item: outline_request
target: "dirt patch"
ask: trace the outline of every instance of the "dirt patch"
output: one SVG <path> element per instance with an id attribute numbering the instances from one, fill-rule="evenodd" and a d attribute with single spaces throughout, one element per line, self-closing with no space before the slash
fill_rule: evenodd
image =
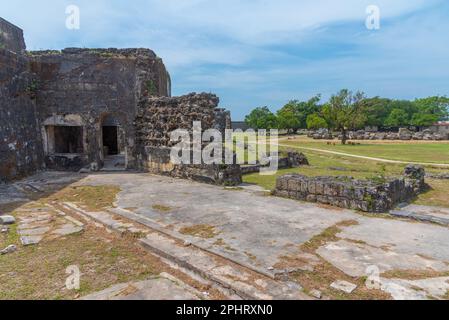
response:
<path id="1" fill-rule="evenodd" d="M 449 271 L 445 272 L 440 272 L 432 270 L 428 269 L 430 270 L 391 270 L 386 272 L 381 275 L 381 277 L 391 279 L 397 278 L 401 279 L 412 280 L 418 280 L 431 278 L 448 277 L 449 277 Z"/>
<path id="2" fill-rule="evenodd" d="M 214 242 L 215 247 L 216 246 L 226 246 L 226 244 L 222 238 L 218 239 Z"/>
<path id="3" fill-rule="evenodd" d="M 105 185 L 103 186 L 72 186 L 65 188 L 51 196 L 46 200 L 60 202 L 73 202 L 92 211 L 102 211 L 112 207 L 117 195 L 121 190 L 116 186 Z"/>
<path id="4" fill-rule="evenodd" d="M 237 250 L 228 245 L 222 238 L 220 238 L 215 241 L 213 245 L 222 247 L 223 248 L 228 251 L 233 251 L 233 252 L 237 251 Z"/>
<path id="5" fill-rule="evenodd" d="M 250 259 L 254 261 L 257 260 L 257 257 L 249 252 L 245 251 L 245 255 Z"/>
<path id="6" fill-rule="evenodd" d="M 17 231 L 17 225 L 10 226 L 8 233 L 0 235 L 0 248 L 15 244 L 18 248 L 17 252 L 0 257 L 0 299 L 10 300 L 23 299 L 53 300 L 58 299 L 75 299 L 107 288 L 116 284 L 144 280 L 164 272 L 168 273 L 202 292 L 207 292 L 210 298 L 222 300 L 227 298 L 216 289 L 197 281 L 180 271 L 170 267 L 143 249 L 131 235 L 112 232 L 93 223 L 87 223 L 84 232 L 54 240 L 42 241 L 39 245 L 26 247 L 22 246 Z M 67 278 L 66 269 L 70 266 L 77 266 L 81 273 L 80 290 L 66 290 L 65 283 Z M 17 209 L 29 209 L 29 206 Z M 40 205 L 34 202 L 33 207 Z M 19 212 L 13 212 L 17 216 Z"/>
<path id="7" fill-rule="evenodd" d="M 449 207 L 449 200 L 447 196 L 449 189 L 449 180 L 426 179 L 426 181 L 430 187 L 427 191 L 419 195 L 414 203 L 420 205 L 424 205 L 445 207 Z"/>
<path id="8" fill-rule="evenodd" d="M 107 288 L 115 284 L 129 281 L 142 280 L 150 276 L 159 274 L 163 268 L 163 264 L 155 257 L 148 254 L 141 248 L 126 238 L 122 238 L 114 234 L 107 233 L 105 229 L 101 228 L 88 227 L 83 233 L 45 242 L 35 246 L 23 247 L 15 237 L 11 236 L 1 244 L 14 242 L 19 248 L 17 252 L 0 257 L 0 299 L 72 299 Z M 80 290 L 67 290 L 64 285 L 67 278 L 66 268 L 73 265 L 79 267 L 81 274 Z M 10 230 L 11 234 L 15 230 Z"/>
<path id="9" fill-rule="evenodd" d="M 167 213 L 172 211 L 174 209 L 172 208 L 171 207 L 158 204 L 154 205 L 152 207 L 153 210 L 163 213 Z"/>
<path id="10" fill-rule="evenodd" d="M 447 291 L 445 295 L 443 297 L 444 300 L 449 300 L 449 291 Z"/>
<path id="11" fill-rule="evenodd" d="M 203 224 L 199 225 L 195 225 L 190 227 L 186 227 L 182 228 L 179 232 L 182 234 L 206 239 L 210 239 L 215 237 L 220 233 L 216 231 L 216 230 L 214 226 L 206 225 L 207 224 Z"/>
<path id="12" fill-rule="evenodd" d="M 307 294 L 313 290 L 318 290 L 322 292 L 324 298 L 339 300 L 392 300 L 390 295 L 380 290 L 372 290 L 367 288 L 365 284 L 367 278 L 363 277 L 358 277 L 354 278 L 350 277 L 331 264 L 326 261 L 321 257 L 316 255 L 316 250 L 321 247 L 330 242 L 335 242 L 341 240 L 336 235 L 341 232 L 341 228 L 356 225 L 359 223 L 354 220 L 347 220 L 339 223 L 324 230 L 321 234 L 317 235 L 299 247 L 302 251 L 317 257 L 317 261 L 313 262 L 313 271 L 306 270 L 302 271 L 298 271 L 291 274 L 292 279 L 298 282 L 304 289 Z M 330 288 L 330 285 L 337 280 L 344 280 L 357 285 L 357 289 L 353 293 L 349 294 Z M 310 260 L 294 256 L 289 256 L 280 261 L 281 266 L 300 265 L 310 264 Z"/>
<path id="13" fill-rule="evenodd" d="M 319 258 L 313 255 L 304 253 L 299 253 L 296 255 L 289 255 L 283 256 L 279 258 L 279 262 L 274 265 L 273 268 L 280 270 L 297 269 L 304 270 L 307 268 L 313 268 L 317 261 L 320 261 Z"/>
<path id="14" fill-rule="evenodd" d="M 315 236 L 301 246 L 300 247 L 301 250 L 307 252 L 314 254 L 317 249 L 329 242 L 335 242 L 339 240 L 339 239 L 336 235 L 342 231 L 339 227 L 346 227 L 360 224 L 354 220 L 347 220 L 339 223 L 326 229 L 320 234 Z"/>
<path id="15" fill-rule="evenodd" d="M 313 290 L 317 290 L 321 291 L 325 299 L 342 300 L 390 300 L 392 299 L 391 295 L 380 290 L 372 290 L 367 288 L 365 284 L 367 278 L 351 278 L 326 261 L 323 260 L 314 267 L 314 271 L 300 271 L 291 274 L 291 277 L 303 286 L 305 293 L 309 293 Z M 337 280 L 344 280 L 356 284 L 357 288 L 353 293 L 349 294 L 330 288 L 330 285 Z"/>

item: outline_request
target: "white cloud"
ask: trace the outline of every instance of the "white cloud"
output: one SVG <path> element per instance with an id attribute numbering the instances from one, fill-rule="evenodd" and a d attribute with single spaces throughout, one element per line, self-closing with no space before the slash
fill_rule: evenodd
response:
<path id="1" fill-rule="evenodd" d="M 448 6 L 444 0 L 194 0 L 43 0 L 39 1 L 19 0 L 3 2 L 1 16 L 24 28 L 28 47 L 32 49 L 58 49 L 69 46 L 90 47 L 149 47 L 162 57 L 173 75 L 175 94 L 196 90 L 217 91 L 222 94 L 224 103 L 240 109 L 265 104 L 277 106 L 292 98 L 306 98 L 318 92 L 328 95 L 343 87 L 366 90 L 371 95 L 383 94 L 392 97 L 412 97 L 416 95 L 447 94 L 449 67 L 447 60 L 449 49 L 447 42 L 448 18 L 437 5 L 447 10 Z M 81 30 L 76 32 L 65 30 L 65 7 L 69 4 L 78 4 L 81 10 Z M 382 23 L 380 31 L 372 32 L 365 29 L 366 7 L 372 4 L 380 6 Z"/>

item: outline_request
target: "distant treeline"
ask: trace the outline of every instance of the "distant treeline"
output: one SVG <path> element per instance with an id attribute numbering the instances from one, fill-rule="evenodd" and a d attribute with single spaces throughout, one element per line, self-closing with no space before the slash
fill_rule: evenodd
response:
<path id="1" fill-rule="evenodd" d="M 307 101 L 291 100 L 276 113 L 271 112 L 268 107 L 262 107 L 256 108 L 245 118 L 245 122 L 254 129 L 280 129 L 295 132 L 301 129 L 312 129 L 327 128 L 337 130 L 354 130 L 363 128 L 367 126 L 373 126 L 385 128 L 419 126 L 417 127 L 429 126 L 439 121 L 448 119 L 449 113 L 449 98 L 442 96 L 437 96 L 412 100 L 395 100 L 377 97 L 369 98 L 360 92 L 353 93 L 347 90 L 341 90 L 338 94 L 334 95 L 326 103 L 320 103 L 321 99 L 320 95 L 313 97 Z"/>

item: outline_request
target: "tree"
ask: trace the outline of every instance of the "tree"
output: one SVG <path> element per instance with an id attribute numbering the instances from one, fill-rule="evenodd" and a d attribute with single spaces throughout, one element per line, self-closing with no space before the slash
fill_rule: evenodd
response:
<path id="1" fill-rule="evenodd" d="M 321 95 L 318 94 L 307 101 L 299 102 L 296 101 L 295 107 L 296 113 L 299 119 L 300 124 L 300 128 L 306 128 L 307 126 L 307 118 L 310 114 L 311 115 L 320 111 L 321 107 L 319 103 L 321 99 Z"/>
<path id="2" fill-rule="evenodd" d="M 420 99 L 416 99 L 413 103 L 417 111 L 412 117 L 412 125 L 417 126 L 429 126 L 440 120 L 444 120 L 448 118 L 449 114 L 449 98 L 445 97 L 436 96 Z"/>
<path id="3" fill-rule="evenodd" d="M 257 130 L 260 129 L 264 129 L 268 130 L 277 128 L 277 119 L 275 115 L 270 111 L 268 107 L 260 107 L 253 110 L 251 112 L 245 119 L 246 124 L 252 128 Z"/>
<path id="4" fill-rule="evenodd" d="M 311 130 L 315 130 L 324 128 L 328 128 L 328 126 L 325 120 L 317 114 L 316 113 L 308 116 L 306 121 L 307 123 L 307 128 Z"/>
<path id="5" fill-rule="evenodd" d="M 430 126 L 438 121 L 440 117 L 438 115 L 425 113 L 417 113 L 415 114 L 414 114 L 411 121 L 411 125 L 419 127 L 425 127 Z"/>
<path id="6" fill-rule="evenodd" d="M 393 109 L 388 117 L 385 121 L 384 125 L 390 127 L 397 127 L 408 126 L 410 122 L 409 114 L 406 111 L 402 109 Z"/>
<path id="7" fill-rule="evenodd" d="M 361 103 L 366 114 L 367 118 L 366 125 L 371 126 L 375 126 L 380 127 L 384 126 L 385 122 L 389 115 L 391 110 L 391 100 L 378 97 L 368 98 L 362 100 Z"/>
<path id="8" fill-rule="evenodd" d="M 320 106 L 318 104 L 321 98 L 319 94 L 306 101 L 292 100 L 287 103 L 282 109 L 278 111 L 277 115 L 278 115 L 279 128 L 284 129 L 291 130 L 295 132 L 300 129 L 303 128 L 303 129 L 307 128 L 307 118 L 308 116 L 317 112 L 320 110 Z"/>
<path id="9" fill-rule="evenodd" d="M 300 127 L 300 123 L 299 119 L 295 113 L 295 110 L 290 106 L 288 105 L 278 111 L 277 114 L 277 118 L 278 128 L 286 130 L 290 133 L 290 131 L 296 132 Z"/>
<path id="10" fill-rule="evenodd" d="M 351 129 L 357 129 L 363 126 L 366 122 L 366 114 L 364 110 L 362 102 L 365 97 L 362 92 L 357 92 L 354 94 L 345 88 L 337 94 L 332 96 L 327 104 L 325 104 L 320 113 L 321 117 L 325 120 L 329 129 L 340 131 L 342 136 L 342 145 L 346 144 L 347 138 L 347 131 Z"/>

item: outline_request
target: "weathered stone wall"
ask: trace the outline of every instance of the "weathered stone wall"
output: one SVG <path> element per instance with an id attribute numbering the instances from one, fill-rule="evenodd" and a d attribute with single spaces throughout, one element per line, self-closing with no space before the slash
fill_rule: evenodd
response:
<path id="1" fill-rule="evenodd" d="M 278 154 L 278 169 L 282 169 L 295 168 L 302 166 L 308 166 L 309 162 L 307 158 L 303 153 L 299 153 L 294 151 L 289 151 L 283 156 Z M 241 168 L 243 175 L 255 173 L 260 172 L 263 167 L 268 167 L 270 164 L 264 166 L 260 164 L 254 165 L 243 165 Z"/>
<path id="2" fill-rule="evenodd" d="M 31 66 L 32 71 L 37 74 L 39 80 L 37 94 L 37 104 L 39 108 L 39 120 L 45 125 L 60 125 L 59 119 L 69 116 L 77 116 L 81 117 L 80 123 L 85 129 L 84 135 L 85 155 L 80 155 L 75 162 L 79 167 L 90 163 L 94 169 L 100 167 L 103 160 L 103 154 L 101 138 L 101 130 L 104 120 L 112 117 L 119 123 L 124 136 L 127 162 L 127 168 L 135 168 L 135 134 L 133 124 L 137 109 L 137 102 L 141 98 L 147 96 L 170 96 L 170 78 L 161 60 L 149 49 L 81 49 L 71 48 L 60 51 L 48 51 L 30 52 Z M 64 169 L 71 160 L 60 155 L 52 155 L 46 147 L 46 165 L 51 168 Z M 44 137 L 45 129 L 41 128 Z"/>
<path id="3" fill-rule="evenodd" d="M 147 146 L 163 146 L 167 147 L 174 146 L 175 142 L 170 143 L 170 132 L 179 129 L 184 129 L 191 130 L 194 121 L 200 121 L 203 131 L 214 127 L 219 98 L 212 94 L 208 94 L 204 93 L 200 94 L 191 93 L 191 94 L 179 97 L 143 98 L 139 103 L 139 109 L 135 120 L 137 138 L 140 145 Z"/>
<path id="4" fill-rule="evenodd" d="M 186 165 L 172 166 L 169 160 L 170 150 L 169 133 L 178 128 L 191 129 L 193 121 L 201 121 L 203 130 L 214 128 L 223 131 L 231 126 L 230 112 L 218 108 L 218 97 L 201 93 L 171 99 L 171 80 L 162 60 L 150 49 L 86 49 L 70 48 L 59 51 L 42 51 L 26 52 L 22 30 L 0 18 L 0 117 L 0 161 L 0 180 L 8 180 L 29 174 L 41 168 L 71 170 L 78 170 L 88 165 L 93 170 L 101 169 L 109 145 L 103 145 L 103 127 L 117 127 L 117 150 L 125 152 L 127 169 L 146 169 L 152 172 L 222 184 L 235 184 L 241 182 L 240 166 L 208 165 L 190 166 Z"/>
<path id="5" fill-rule="evenodd" d="M 222 131 L 230 126 L 230 121 L 226 120 L 228 114 L 222 110 L 217 108 L 219 101 L 217 96 L 210 94 L 192 94 L 179 97 L 145 98 L 140 101 L 139 108 L 135 123 L 136 131 L 136 140 L 138 148 L 138 168 L 154 173 L 189 179 L 215 184 L 235 185 L 241 183 L 241 171 L 239 165 L 183 165 L 173 164 L 170 160 L 170 150 L 177 142 L 170 142 L 170 132 L 179 129 L 185 129 L 192 132 L 193 122 L 197 121 L 201 122 L 202 131 L 213 128 Z M 222 119 L 217 119 L 217 113 L 222 115 Z"/>
<path id="6" fill-rule="evenodd" d="M 32 173 L 37 170 L 42 169 L 43 165 L 43 157 L 41 136 L 40 134 L 36 106 L 34 98 L 34 85 L 36 81 L 34 75 L 29 72 L 29 62 L 26 57 L 8 50 L 0 49 L 0 181 L 6 181 L 19 178 Z"/>
<path id="7" fill-rule="evenodd" d="M 364 180 L 357 180 L 350 177 L 308 177 L 300 175 L 286 175 L 278 178 L 274 194 L 278 196 L 290 198 L 305 201 L 326 204 L 344 208 L 359 210 L 366 212 L 386 212 L 390 210 L 400 203 L 408 201 L 421 192 L 425 187 L 424 177 L 425 173 L 423 167 L 413 166 L 408 166 L 405 170 L 403 177 L 394 179 L 388 179 L 384 181 Z"/>
<path id="8" fill-rule="evenodd" d="M 0 17 L 0 49 L 5 49 L 17 53 L 22 53 L 25 49 L 25 43 L 23 35 L 23 31 L 21 29 L 5 20 Z"/>
<path id="9" fill-rule="evenodd" d="M 231 114 L 229 110 L 217 108 L 215 112 L 215 119 L 214 121 L 213 128 L 221 131 L 224 138 L 225 130 L 228 129 L 232 129 L 232 127 Z"/>
<path id="10" fill-rule="evenodd" d="M 348 131 L 347 136 L 348 140 L 400 140 L 404 141 L 411 140 L 440 141 L 449 139 L 449 133 L 443 130 L 437 131 L 430 129 L 426 129 L 422 131 L 416 132 L 411 131 L 405 128 L 401 128 L 398 132 L 373 132 L 364 130 L 354 131 Z M 332 133 L 325 129 L 319 129 L 321 130 L 311 131 L 307 134 L 310 137 L 317 140 L 323 140 L 341 139 L 342 138 L 340 133 Z"/>

